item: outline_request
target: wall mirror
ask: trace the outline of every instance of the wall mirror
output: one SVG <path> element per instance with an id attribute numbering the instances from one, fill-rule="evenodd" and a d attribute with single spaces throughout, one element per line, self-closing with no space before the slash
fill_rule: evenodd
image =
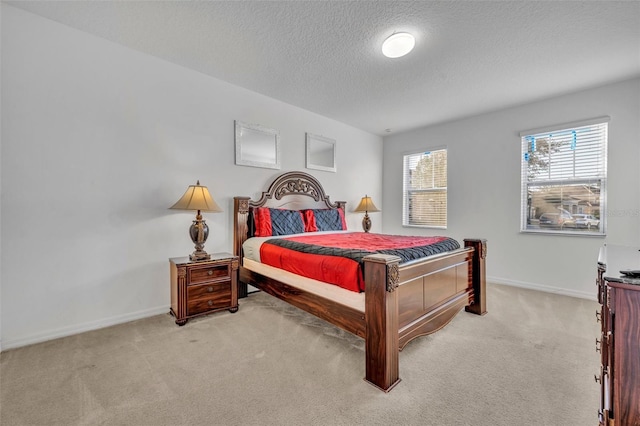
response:
<path id="1" fill-rule="evenodd" d="M 238 165 L 279 169 L 281 168 L 280 144 L 280 136 L 277 130 L 268 128 L 257 124 L 251 124 L 236 120 L 235 123 L 235 164 Z"/>
<path id="2" fill-rule="evenodd" d="M 332 172 L 336 172 L 336 141 L 332 139 L 317 135 L 306 133 L 306 168 Z"/>

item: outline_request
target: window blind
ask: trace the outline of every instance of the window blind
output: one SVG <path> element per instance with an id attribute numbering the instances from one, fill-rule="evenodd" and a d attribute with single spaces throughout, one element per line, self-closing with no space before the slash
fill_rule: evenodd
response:
<path id="1" fill-rule="evenodd" d="M 447 149 L 442 149 L 405 155 L 403 161 L 403 225 L 446 228 L 447 224 Z"/>
<path id="2" fill-rule="evenodd" d="M 579 232 L 581 227 L 580 216 L 589 215 L 599 224 L 593 230 L 589 222 L 589 231 L 604 234 L 604 219 L 601 214 L 604 210 L 606 195 L 608 122 L 604 121 L 578 126 L 521 135 L 522 153 L 522 224 L 521 229 L 526 231 L 541 230 L 548 224 L 548 231 Z M 561 223 L 547 221 L 550 217 L 555 220 L 557 215 L 565 216 Z"/>

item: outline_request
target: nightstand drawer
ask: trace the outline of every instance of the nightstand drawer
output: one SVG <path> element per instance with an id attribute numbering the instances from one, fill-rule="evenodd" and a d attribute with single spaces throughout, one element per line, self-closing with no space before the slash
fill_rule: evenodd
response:
<path id="1" fill-rule="evenodd" d="M 230 277 L 230 269 L 229 265 L 225 263 L 225 264 L 210 265 L 201 267 L 193 267 L 189 269 L 189 276 L 188 281 L 190 285 L 195 284 L 223 279 Z"/>
<path id="2" fill-rule="evenodd" d="M 189 302 L 191 302 L 197 299 L 205 298 L 210 299 L 214 295 L 224 295 L 230 297 L 231 295 L 231 285 L 230 281 L 225 281 L 227 282 L 222 282 L 198 285 L 191 286 L 187 286 L 187 298 Z"/>
<path id="3" fill-rule="evenodd" d="M 227 291 L 210 293 L 204 293 L 210 296 L 193 299 L 189 298 L 187 304 L 187 316 L 195 315 L 203 312 L 207 312 L 212 310 L 228 308 L 231 304 L 231 297 L 232 297 L 230 289 Z"/>

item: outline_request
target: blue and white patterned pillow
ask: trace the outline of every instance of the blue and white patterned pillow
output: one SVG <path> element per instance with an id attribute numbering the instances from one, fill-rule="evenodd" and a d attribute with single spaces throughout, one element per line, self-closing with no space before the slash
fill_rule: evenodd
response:
<path id="1" fill-rule="evenodd" d="M 294 210 L 270 209 L 272 231 L 272 235 L 276 236 L 279 235 L 287 235 L 300 233 L 304 233 L 304 225 L 300 211 Z"/>

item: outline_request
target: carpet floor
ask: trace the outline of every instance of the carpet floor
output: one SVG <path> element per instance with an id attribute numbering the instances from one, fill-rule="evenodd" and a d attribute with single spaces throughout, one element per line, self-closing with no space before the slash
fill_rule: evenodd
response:
<path id="1" fill-rule="evenodd" d="M 0 423 L 4 426 L 41 425 L 136 425 L 441 425 L 534 425 L 583 426 L 597 423 L 599 389 L 593 378 L 599 367 L 599 356 L 594 350 L 599 331 L 595 318 L 596 302 L 500 285 L 488 284 L 488 314 L 482 317 L 462 312 L 440 332 L 413 340 L 400 354 L 400 382 L 388 395 L 364 382 L 364 341 L 260 291 L 241 300 L 238 313 L 222 312 L 192 320 L 178 328 L 170 315 L 161 315 L 0 353 Z"/>

